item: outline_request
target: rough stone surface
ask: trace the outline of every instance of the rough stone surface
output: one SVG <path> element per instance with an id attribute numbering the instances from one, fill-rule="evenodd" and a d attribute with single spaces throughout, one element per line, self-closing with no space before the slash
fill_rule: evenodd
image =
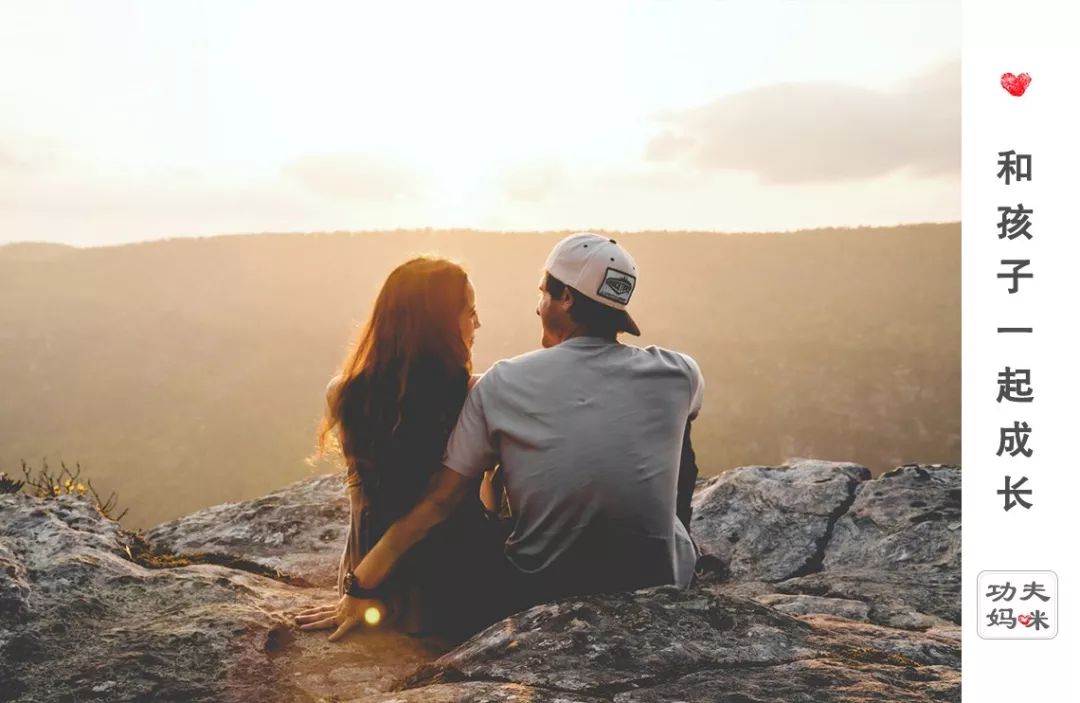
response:
<path id="1" fill-rule="evenodd" d="M 827 598 L 803 595 L 778 594 L 774 593 L 757 597 L 756 601 L 791 615 L 809 614 L 813 613 L 824 614 L 830 614 L 857 620 L 869 620 L 870 606 L 865 602 L 840 598 Z"/>
<path id="2" fill-rule="evenodd" d="M 862 703 L 919 703 L 927 701 L 960 701 L 960 676 L 958 670 L 946 667 L 928 666 L 916 669 L 837 659 L 824 658 L 797 661 L 788 664 L 744 670 L 725 670 L 700 672 L 657 687 L 619 694 L 614 697 L 615 703 L 684 703 L 690 701 L 710 701 L 718 703 L 820 703 L 824 701 L 846 701 Z"/>
<path id="3" fill-rule="evenodd" d="M 876 480 L 857 485 L 854 503 L 836 522 L 824 558 L 823 569 L 878 569 L 903 570 L 941 566 L 951 569 L 960 563 L 960 545 L 961 478 L 959 467 L 949 466 L 922 467 L 903 466 L 882 475 Z"/>
<path id="4" fill-rule="evenodd" d="M 300 588 L 242 570 L 207 564 L 153 570 L 134 562 L 128 553 L 136 541 L 116 523 L 102 518 L 89 501 L 72 495 L 45 501 L 22 495 L 0 495 L 0 604 L 0 700 L 43 701 L 134 701 L 157 700 L 214 701 L 313 701 L 345 691 L 356 697 L 386 690 L 394 680 L 445 650 L 445 644 L 420 641 L 391 632 L 372 632 L 332 646 L 325 635 L 297 632 L 289 613 L 332 601 L 329 589 Z"/>
<path id="5" fill-rule="evenodd" d="M 902 573 L 886 570 L 842 570 L 826 571 L 774 584 L 775 590 L 780 593 L 803 594 L 863 601 L 870 605 L 868 619 L 872 622 L 897 627 L 921 629 L 935 625 L 942 619 L 960 623 L 960 574 L 958 570 L 939 570 L 923 569 Z"/>
<path id="6" fill-rule="evenodd" d="M 533 687 L 510 683 L 482 682 L 466 682 L 455 684 L 436 684 L 421 688 L 390 693 L 376 699 L 380 703 L 606 703 L 611 699 L 590 697 L 579 694 Z"/>
<path id="7" fill-rule="evenodd" d="M 160 525 L 146 532 L 148 539 L 181 554 L 211 552 L 243 557 L 319 586 L 333 586 L 348 527 L 349 506 L 341 475 L 333 474 L 294 483 L 278 491 L 254 500 L 214 506 Z"/>
<path id="8" fill-rule="evenodd" d="M 857 486 L 871 477 L 869 470 L 861 466 L 803 459 L 783 467 L 750 466 L 731 470 L 700 486 L 694 495 L 691 531 L 702 550 L 717 557 L 727 565 L 731 579 L 777 581 L 818 570 L 833 526 L 854 500 Z"/>
<path id="9" fill-rule="evenodd" d="M 146 534 L 151 544 L 194 555 L 239 557 L 283 572 L 280 580 L 258 574 L 256 565 L 234 568 L 206 563 L 166 568 L 139 555 L 139 538 L 99 515 L 89 502 L 73 495 L 45 501 L 21 495 L 0 496 L 0 700 L 389 701 L 501 701 L 646 703 L 664 701 L 784 702 L 958 701 L 960 689 L 960 590 L 959 468 L 937 466 L 902 467 L 874 480 L 857 465 L 803 460 L 778 467 L 743 467 L 699 485 L 692 531 L 711 555 L 695 585 L 685 593 L 669 587 L 546 603 L 499 622 L 453 649 L 449 643 L 367 628 L 330 645 L 326 632 L 300 632 L 290 616 L 300 609 L 333 601 L 330 587 L 297 585 L 297 577 L 329 585 L 344 536 L 347 506 L 338 476 L 312 478 L 255 501 L 217 506 L 158 527 Z"/>
<path id="10" fill-rule="evenodd" d="M 460 679 L 505 680 L 557 690 L 609 696 L 624 689 L 642 687 L 700 669 L 731 667 L 753 667 L 810 657 L 813 652 L 806 643 L 813 629 L 798 620 L 748 600 L 664 587 L 602 597 L 574 599 L 538 606 L 492 626 L 431 665 L 420 670 L 405 682 L 405 687 Z"/>
<path id="11" fill-rule="evenodd" d="M 837 617 L 819 615 L 794 618 L 742 598 L 658 588 L 627 594 L 564 601 L 534 608 L 497 624 L 401 682 L 406 690 L 470 681 L 511 681 L 537 689 L 615 701 L 692 700 L 743 700 L 736 693 L 754 700 L 829 700 L 846 701 L 879 700 L 959 700 L 960 631 L 958 627 L 923 633 L 882 627 Z M 777 688 L 791 695 L 776 696 Z"/>

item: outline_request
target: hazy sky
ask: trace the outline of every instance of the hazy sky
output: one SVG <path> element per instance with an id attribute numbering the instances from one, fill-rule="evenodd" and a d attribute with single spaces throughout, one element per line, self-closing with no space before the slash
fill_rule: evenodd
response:
<path id="1" fill-rule="evenodd" d="M 198 234 L 414 227 L 772 230 L 822 226 L 959 220 L 960 0 L 735 2 L 265 2 L 62 2 L 18 0 L 0 6 L 0 242 L 36 240 L 99 244 Z"/>

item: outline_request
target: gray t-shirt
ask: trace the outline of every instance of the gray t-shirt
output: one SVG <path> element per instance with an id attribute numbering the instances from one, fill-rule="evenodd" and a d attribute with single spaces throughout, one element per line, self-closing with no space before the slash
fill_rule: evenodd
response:
<path id="1" fill-rule="evenodd" d="M 704 384 L 700 369 L 691 356 L 653 346 L 643 348 L 591 337 L 574 337 L 558 345 L 495 363 L 471 390 L 447 446 L 444 465 L 472 479 L 501 463 L 516 527 L 506 543 L 506 556 L 522 572 L 539 572 L 567 551 L 592 524 L 612 524 L 667 548 L 675 583 L 685 588 L 692 578 L 696 557 L 692 542 L 676 514 L 677 481 L 686 420 L 695 418 L 701 407 Z"/>

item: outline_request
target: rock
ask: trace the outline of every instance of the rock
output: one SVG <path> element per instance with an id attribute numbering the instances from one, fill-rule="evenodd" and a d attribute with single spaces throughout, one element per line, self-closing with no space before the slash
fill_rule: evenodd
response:
<path id="1" fill-rule="evenodd" d="M 334 601 L 329 589 L 300 588 L 241 570 L 208 564 L 157 569 L 134 562 L 128 554 L 138 538 L 101 516 L 88 500 L 72 495 L 44 501 L 24 495 L 0 495 L 0 553 L 16 567 L 0 569 L 0 594 L 15 593 L 16 617 L 9 607 L 0 620 L 0 700 L 50 701 L 237 700 L 310 701 L 344 692 L 354 697 L 386 690 L 395 679 L 445 650 L 445 644 L 417 640 L 390 632 L 369 632 L 333 646 L 326 641 L 327 633 L 300 633 L 287 613 Z"/>
<path id="2" fill-rule="evenodd" d="M 795 615 L 815 613 L 822 614 L 830 614 L 857 620 L 869 620 L 870 606 L 865 602 L 840 598 L 827 598 L 814 596 L 771 593 L 757 598 L 756 601 L 791 615 Z"/>
<path id="3" fill-rule="evenodd" d="M 824 650 L 849 659 L 856 658 L 867 661 L 917 667 L 926 666 L 945 666 L 959 669 L 961 662 L 960 638 L 961 632 L 958 626 L 948 626 L 923 632 L 915 632 L 854 621 L 841 617 L 825 615 L 806 615 L 798 619 L 814 626 L 817 630 L 814 641 Z"/>
<path id="4" fill-rule="evenodd" d="M 869 470 L 859 465 L 799 459 L 789 466 L 773 467 L 755 466 L 733 469 L 702 485 L 694 494 L 691 531 L 702 550 L 725 561 L 730 579 L 777 581 L 819 570 L 834 524 L 853 502 L 857 485 L 871 478 Z"/>
<path id="5" fill-rule="evenodd" d="M 300 632 L 289 614 L 335 600 L 331 585 L 345 533 L 348 508 L 338 475 L 312 478 L 260 499 L 210 508 L 155 528 L 143 536 L 127 532 L 77 495 L 44 500 L 21 495 L 0 496 L 0 700 L 117 701 L 142 700 L 417 701 L 652 702 L 657 701 L 794 702 L 958 701 L 960 688 L 960 568 L 959 469 L 946 466 L 904 466 L 873 480 L 862 466 L 794 459 L 781 467 L 744 467 L 698 485 L 692 531 L 713 557 L 689 591 L 665 587 L 544 603 L 500 622 L 459 645 L 369 628 L 330 645 L 326 632 Z"/>
<path id="6" fill-rule="evenodd" d="M 733 594 L 732 586 L 745 594 L 749 583 L 757 583 L 751 594 L 792 613 L 816 612 L 841 614 L 893 627 L 923 629 L 960 619 L 960 468 L 951 465 L 902 466 L 870 481 L 861 466 L 799 459 L 781 467 L 746 467 L 734 470 L 700 486 L 694 498 L 693 532 L 704 550 L 726 563 L 715 569 L 724 585 L 712 587 Z"/>
<path id="7" fill-rule="evenodd" d="M 961 499 L 959 466 L 903 466 L 882 475 L 876 480 L 858 485 L 853 504 L 836 522 L 824 556 L 823 569 L 886 569 L 899 571 L 939 565 L 959 572 L 961 541 L 959 531 L 949 526 L 960 522 Z"/>
<path id="8" fill-rule="evenodd" d="M 4 539 L 0 539 L 0 617 L 4 620 L 18 620 L 26 613 L 28 606 L 29 584 L 25 567 L 19 560 Z"/>
<path id="9" fill-rule="evenodd" d="M 417 689 L 394 692 L 375 699 L 363 699 L 382 703 L 607 703 L 608 699 L 589 697 L 578 694 L 533 687 L 510 683 L 484 682 L 466 682 L 451 684 L 437 684 Z"/>
<path id="10" fill-rule="evenodd" d="M 684 673 L 707 668 L 763 666 L 812 656 L 812 650 L 805 644 L 813 629 L 796 619 L 749 600 L 709 594 L 695 589 L 684 593 L 673 587 L 660 587 L 627 593 L 568 600 L 537 606 L 490 627 L 403 682 L 405 688 L 450 680 L 495 680 L 604 697 L 620 691 L 669 680 Z"/>
<path id="11" fill-rule="evenodd" d="M 696 700 L 767 701 L 959 700 L 960 633 L 956 632 L 915 633 L 825 616 L 794 618 L 746 599 L 664 587 L 540 605 L 498 623 L 401 682 L 405 691 L 454 688 L 465 698 L 464 682 L 510 682 L 546 692 L 575 697 L 571 700 L 658 701 Z"/>
<path id="12" fill-rule="evenodd" d="M 871 622 L 896 627 L 922 629 L 939 624 L 943 620 L 954 623 L 960 623 L 960 570 L 914 568 L 907 573 L 881 569 L 830 570 L 777 583 L 772 586 L 780 593 L 802 594 L 862 601 L 870 605 L 868 618 Z"/>
<path id="13" fill-rule="evenodd" d="M 214 506 L 152 528 L 146 535 L 149 540 L 181 554 L 212 552 L 245 558 L 318 586 L 335 586 L 338 566 L 348 528 L 349 506 L 341 475 L 333 474 L 294 483 L 285 488 L 255 500 Z"/>
<path id="14" fill-rule="evenodd" d="M 842 701 L 854 703 L 923 703 L 929 701 L 960 701 L 960 675 L 958 670 L 946 667 L 925 667 L 914 669 L 825 658 L 803 660 L 777 666 L 746 670 L 725 670 L 698 672 L 661 686 L 618 694 L 614 698 L 614 703 L 669 703 L 692 701 L 714 701 L 721 703 L 820 703 L 824 701 Z"/>

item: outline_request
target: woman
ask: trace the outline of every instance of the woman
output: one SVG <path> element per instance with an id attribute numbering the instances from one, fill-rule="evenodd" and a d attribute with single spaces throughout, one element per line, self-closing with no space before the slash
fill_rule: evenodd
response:
<path id="1" fill-rule="evenodd" d="M 346 484 L 350 502 L 350 528 L 339 568 L 338 595 L 342 596 L 344 579 L 390 526 L 419 502 L 431 476 L 439 470 L 445 446 L 472 383 L 471 347 L 480 324 L 475 305 L 475 291 L 461 266 L 441 258 L 417 257 L 397 267 L 385 281 L 358 342 L 327 389 L 327 409 L 317 438 L 320 454 L 336 439 L 347 465 Z M 484 512 L 480 491 L 493 504 L 489 475 L 483 485 L 441 528 L 434 531 L 405 557 L 383 588 L 396 626 L 406 631 L 452 633 L 468 626 L 454 620 L 454 594 L 446 576 L 467 567 L 471 553 L 482 548 Z M 335 627 L 335 605 L 303 612 L 296 618 L 303 630 Z M 337 639 L 345 630 L 340 627 L 330 639 Z"/>

